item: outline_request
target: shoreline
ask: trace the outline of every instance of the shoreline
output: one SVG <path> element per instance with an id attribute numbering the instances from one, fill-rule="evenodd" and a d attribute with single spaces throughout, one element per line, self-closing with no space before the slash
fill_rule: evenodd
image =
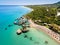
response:
<path id="1" fill-rule="evenodd" d="M 21 16 L 24 16 L 25 18 L 25 15 L 32 12 L 33 11 L 35 10 L 33 9 L 25 6 L 21 6 L 21 7 L 26 9 L 30 11 L 25 14 Z"/>
<path id="2" fill-rule="evenodd" d="M 31 27 L 35 28 L 39 30 L 40 29 L 49 36 L 57 42 L 60 43 L 60 35 L 47 28 L 44 26 L 39 25 L 35 24 L 31 19 L 27 21 L 31 22 L 30 23 L 30 27 Z M 22 6 L 22 7 L 27 9 L 31 11 L 29 13 L 35 10 L 32 10 L 34 9 L 24 6 Z"/>
<path id="3" fill-rule="evenodd" d="M 25 8 L 31 11 L 35 11 L 33 9 L 25 6 L 20 6 L 23 8 Z"/>
<path id="4" fill-rule="evenodd" d="M 39 25 L 35 24 L 31 19 L 27 21 L 31 22 L 30 23 L 30 27 L 36 28 L 36 29 L 40 30 L 40 28 L 42 32 L 43 31 L 45 33 L 57 42 L 60 43 L 60 35 L 47 28 L 44 26 Z"/>
<path id="5" fill-rule="evenodd" d="M 32 27 L 38 29 L 39 30 L 40 28 L 42 32 L 43 31 L 45 33 L 57 42 L 60 43 L 60 35 L 47 28 L 44 26 L 39 25 L 35 24 L 31 19 L 27 21 L 31 22 L 30 23 L 30 27 Z M 23 8 L 25 8 L 31 11 L 27 13 L 27 14 L 35 10 L 33 10 L 33 9 L 25 6 L 20 6 Z M 25 13 L 25 15 L 26 15 L 26 14 Z"/>

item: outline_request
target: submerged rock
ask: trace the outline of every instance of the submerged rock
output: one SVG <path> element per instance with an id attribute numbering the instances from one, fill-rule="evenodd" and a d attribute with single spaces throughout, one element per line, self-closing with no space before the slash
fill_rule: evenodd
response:
<path id="1" fill-rule="evenodd" d="M 48 41 L 45 41 L 45 44 L 48 44 Z"/>
<path id="2" fill-rule="evenodd" d="M 39 44 L 39 42 L 34 42 L 35 44 Z"/>
<path id="3" fill-rule="evenodd" d="M 4 29 L 7 30 L 7 28 Z"/>
<path id="4" fill-rule="evenodd" d="M 27 38 L 29 36 L 25 35 L 24 34 L 24 38 Z"/>
<path id="5" fill-rule="evenodd" d="M 26 33 L 30 30 L 22 30 L 23 33 Z"/>
<path id="6" fill-rule="evenodd" d="M 9 23 L 8 27 L 10 27 L 14 25 L 10 25 Z"/>
<path id="7" fill-rule="evenodd" d="M 32 37 L 30 37 L 30 40 L 32 40 Z"/>

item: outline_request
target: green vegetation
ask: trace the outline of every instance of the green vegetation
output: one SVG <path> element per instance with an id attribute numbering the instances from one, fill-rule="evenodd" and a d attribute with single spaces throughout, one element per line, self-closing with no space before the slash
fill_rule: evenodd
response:
<path id="1" fill-rule="evenodd" d="M 35 21 L 36 20 L 41 20 L 42 22 L 50 24 L 51 23 L 55 23 L 55 21 L 59 18 L 56 17 L 57 13 L 57 8 L 55 7 L 46 7 L 36 6 L 32 6 L 30 7 L 34 9 L 34 11 L 30 12 L 32 13 L 27 14 L 27 18 L 28 17 Z"/>
<path id="2" fill-rule="evenodd" d="M 49 6 L 27 6 L 33 9 L 34 11 L 31 12 L 32 12 L 26 15 L 26 18 L 30 19 L 29 18 L 32 19 L 36 23 L 40 25 L 43 25 L 49 28 L 49 26 L 48 26 L 49 24 L 52 25 L 55 24 L 60 26 L 60 16 L 57 16 L 57 7 L 49 7 Z M 59 28 L 57 28 L 58 26 L 56 27 L 56 26 L 52 26 L 55 27 L 54 29 L 56 29 L 58 33 L 59 32 L 60 33 L 60 31 L 57 30 L 60 30 Z M 40 20 L 40 21 L 39 21 Z M 56 28 L 57 28 L 57 29 Z"/>

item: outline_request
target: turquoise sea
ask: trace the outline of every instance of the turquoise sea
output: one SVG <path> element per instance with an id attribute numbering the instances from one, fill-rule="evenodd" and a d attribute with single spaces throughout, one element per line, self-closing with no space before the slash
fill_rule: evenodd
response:
<path id="1" fill-rule="evenodd" d="M 17 29 L 21 28 L 21 26 L 18 26 L 13 24 L 15 19 L 24 15 L 30 12 L 32 10 L 27 9 L 29 8 L 25 8 L 22 6 L 18 6 L 4 5 L 0 5 L 0 45 L 60 45 L 59 43 L 58 43 L 46 34 L 44 32 L 36 30 L 37 29 L 32 28 L 28 28 L 29 30 L 29 32 L 25 33 L 20 34 L 22 35 L 17 35 L 16 33 Z M 48 41 L 48 43 L 45 43 L 45 41 Z M 27 35 L 27 37 L 24 36 Z M 10 25 L 12 26 L 7 26 Z"/>

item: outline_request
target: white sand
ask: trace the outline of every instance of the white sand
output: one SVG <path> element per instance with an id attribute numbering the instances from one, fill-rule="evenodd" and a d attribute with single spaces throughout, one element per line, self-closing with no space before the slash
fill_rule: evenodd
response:
<path id="1" fill-rule="evenodd" d="M 48 35 L 59 43 L 60 43 L 60 35 L 57 33 L 56 33 L 49 29 L 44 26 L 39 25 L 35 24 L 32 20 L 29 20 L 30 24 L 30 26 L 39 30 L 40 29 Z"/>
<path id="2" fill-rule="evenodd" d="M 25 8 L 29 10 L 34 11 L 33 9 L 25 6 L 20 6 L 23 8 Z"/>

